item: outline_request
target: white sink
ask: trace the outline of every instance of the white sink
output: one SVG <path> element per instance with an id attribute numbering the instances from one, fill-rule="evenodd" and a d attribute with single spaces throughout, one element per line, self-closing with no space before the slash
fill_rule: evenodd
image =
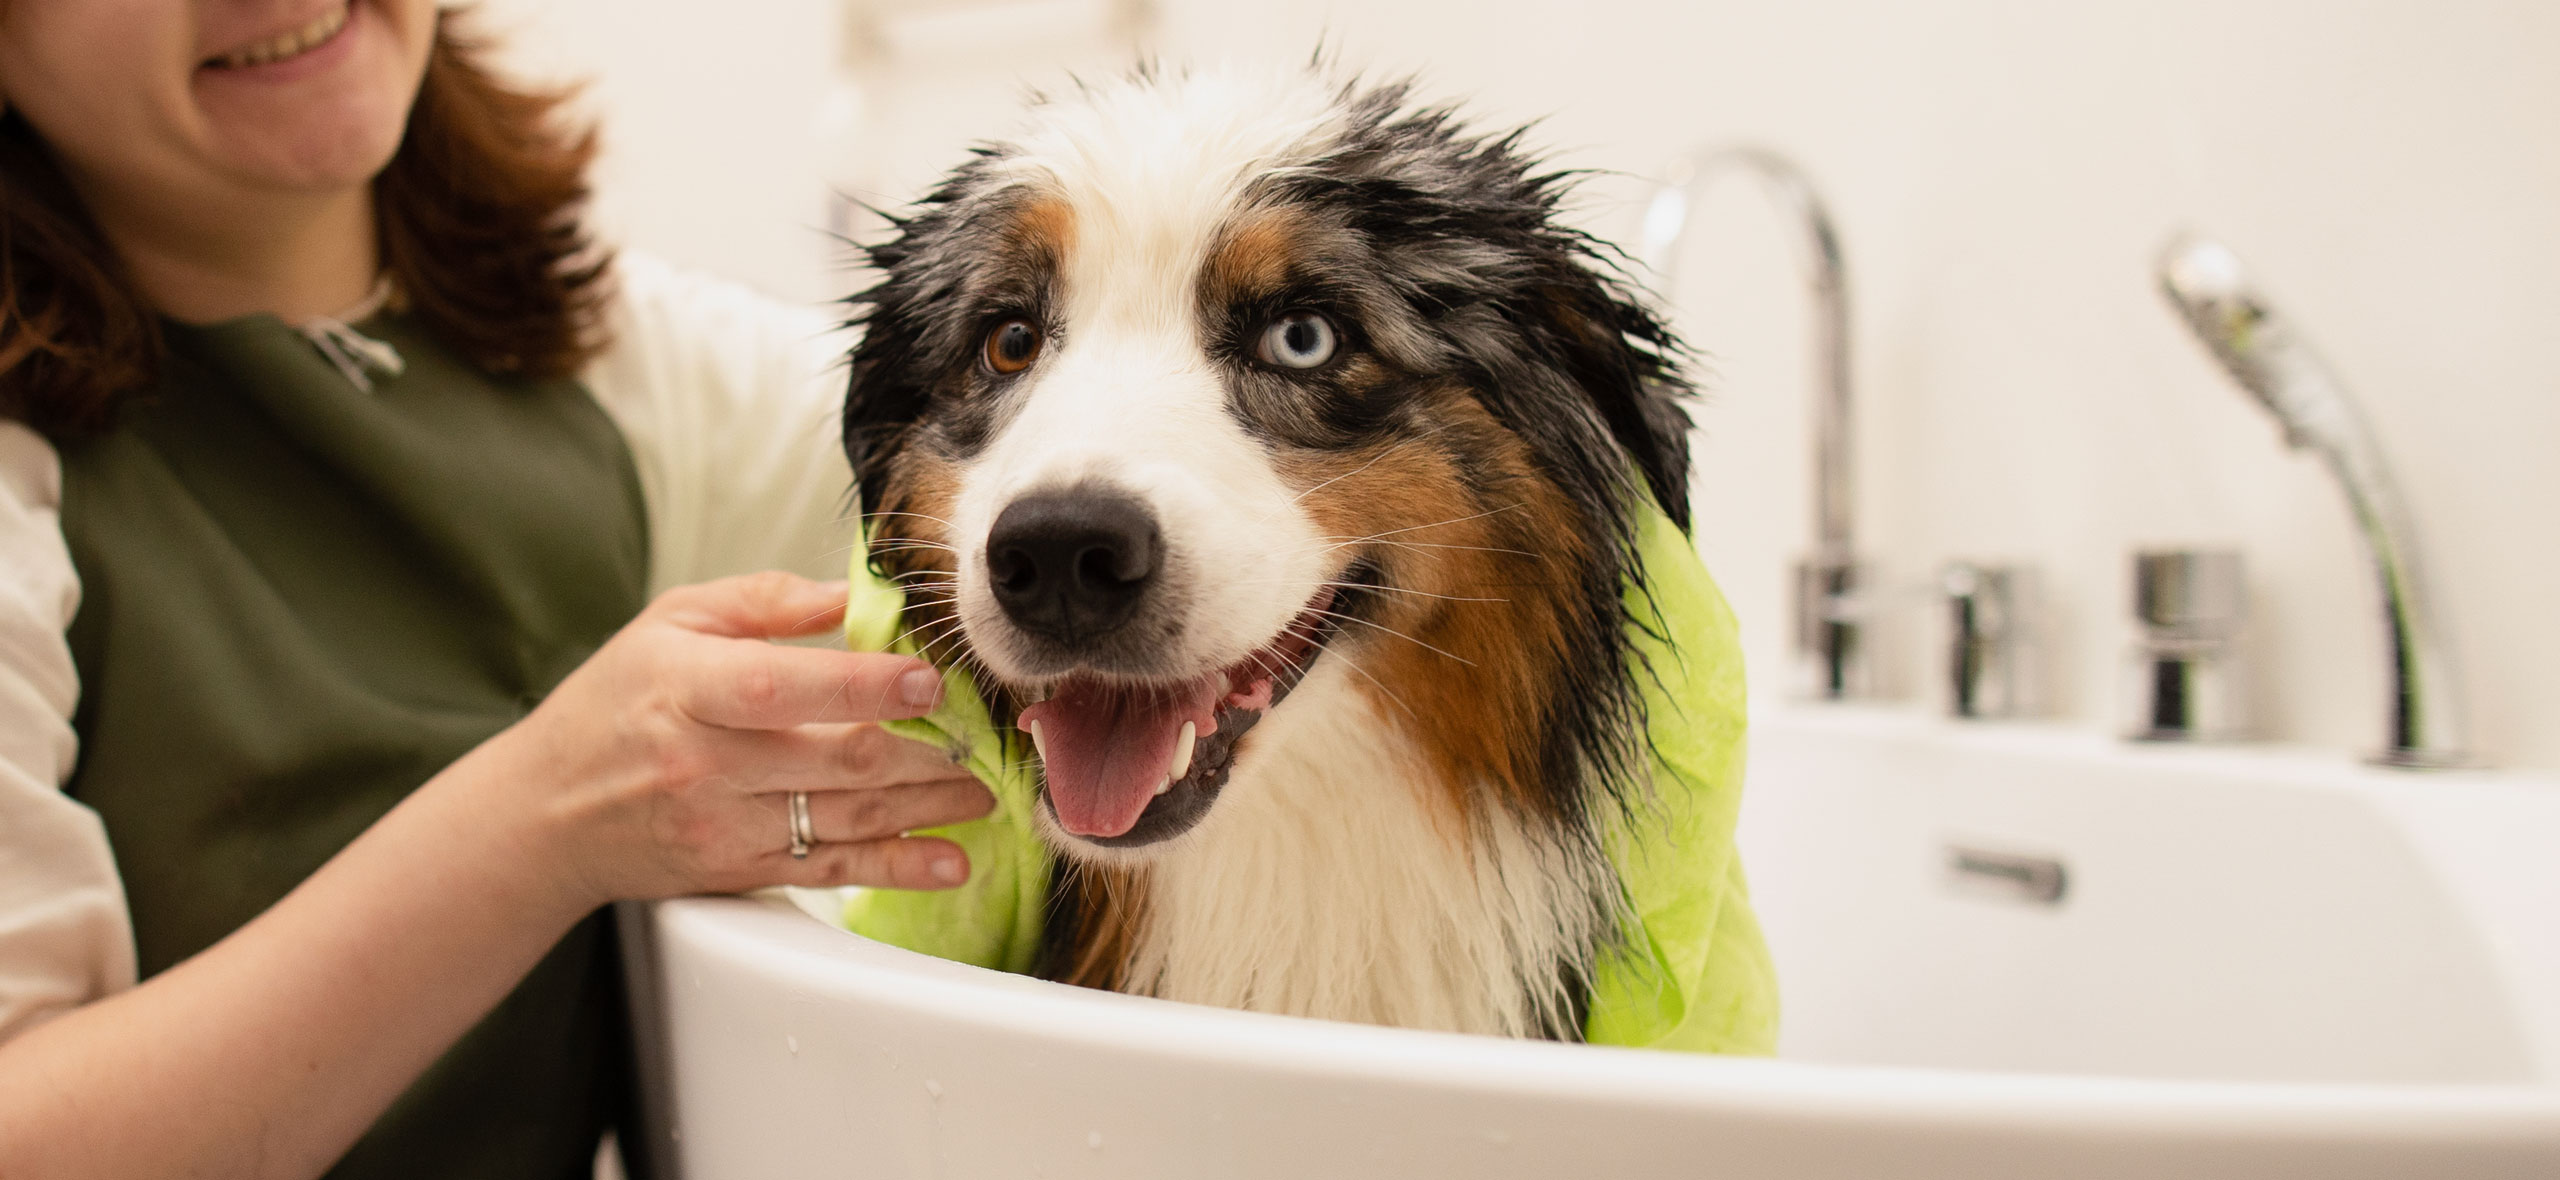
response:
<path id="1" fill-rule="evenodd" d="M 2478 775 L 2401 775 L 2296 754 L 2128 748 L 2079 734 L 1950 725 L 1887 713 L 1807 711 L 1758 718 L 1743 841 L 1787 998 L 1782 1060 L 1733 1060 L 1368 1028 L 1219 1011 L 1073 989 L 928 959 L 841 933 L 776 900 L 700 898 L 631 911 L 635 998 L 653 1111 L 640 1153 L 689 1180 L 771 1177 L 1526 1177 L 1711 1174 L 1721 1177 L 2501 1177 L 2560 1176 L 2560 784 Z"/>
<path id="2" fill-rule="evenodd" d="M 1741 839 L 1785 995 L 1782 1055 L 1808 1061 L 2239 1081 L 2560 1084 L 2560 783 L 2480 774 L 2384 770 L 2336 758 L 2242 748 L 2131 746 L 2082 732 L 1953 723 L 1889 712 L 1819 710 L 1759 720 Z M 2059 870 L 2061 897 L 2040 900 Z"/>

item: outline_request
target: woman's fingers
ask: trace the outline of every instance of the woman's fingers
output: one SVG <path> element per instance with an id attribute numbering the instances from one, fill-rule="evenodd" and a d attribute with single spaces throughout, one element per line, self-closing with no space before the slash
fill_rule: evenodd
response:
<path id="1" fill-rule="evenodd" d="M 966 855 L 954 842 L 932 837 L 902 837 L 855 843 L 821 843 L 803 860 L 793 859 L 785 852 L 778 852 L 761 865 L 777 883 L 814 887 L 844 885 L 922 890 L 949 888 L 967 882 L 971 869 Z"/>
<path id="2" fill-rule="evenodd" d="M 716 782 L 726 793 L 750 796 L 778 808 L 784 793 L 798 791 L 813 794 L 861 793 L 933 782 L 978 782 L 938 748 L 893 735 L 872 725 L 828 725 L 780 731 L 707 730 L 701 738 L 700 754 L 683 772 L 687 781 Z"/>
<path id="3" fill-rule="evenodd" d="M 812 825 L 819 844 L 858 843 L 980 818 L 990 813 L 996 805 L 992 794 L 974 778 L 962 777 L 884 788 L 806 792 Z M 788 792 L 756 796 L 765 817 L 758 823 L 771 837 L 769 843 L 774 849 L 787 849 L 789 843 Z"/>
<path id="4" fill-rule="evenodd" d="M 818 725 L 778 731 L 710 730 L 711 750 L 723 769 L 719 776 L 750 792 L 762 794 L 799 790 L 813 793 L 892 786 L 966 777 L 952 757 L 938 748 L 894 735 L 873 725 Z"/>
<path id="5" fill-rule="evenodd" d="M 704 724 L 733 729 L 775 730 L 816 723 L 868 722 L 925 715 L 940 704 L 943 689 L 939 673 L 921 659 L 877 653 L 859 653 L 777 645 L 755 640 L 692 635 L 681 637 L 680 657 L 689 670 L 671 683 L 676 705 L 689 717 Z"/>
<path id="6" fill-rule="evenodd" d="M 693 631 L 739 638 L 774 638 L 814 634 L 840 624 L 848 590 L 843 582 L 819 583 L 782 571 L 767 571 L 669 589 L 650 605 L 648 612 Z"/>

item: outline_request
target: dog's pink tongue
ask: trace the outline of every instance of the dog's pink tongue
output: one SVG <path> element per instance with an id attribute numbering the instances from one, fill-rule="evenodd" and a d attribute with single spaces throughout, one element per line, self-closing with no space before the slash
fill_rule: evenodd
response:
<path id="1" fill-rule="evenodd" d="M 1018 722 L 1026 731 L 1037 723 L 1049 797 L 1059 820 L 1068 831 L 1083 836 L 1113 837 L 1128 833 L 1166 780 L 1184 722 L 1193 722 L 1202 736 L 1215 729 L 1210 710 L 1218 686 L 1203 682 L 1196 691 L 1143 692 L 1070 681 L 1049 699 L 1024 709 Z"/>

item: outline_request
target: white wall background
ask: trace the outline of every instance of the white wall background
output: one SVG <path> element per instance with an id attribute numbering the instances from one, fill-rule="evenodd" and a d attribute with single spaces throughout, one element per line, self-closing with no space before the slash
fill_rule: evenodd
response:
<path id="1" fill-rule="evenodd" d="M 1888 577 L 1915 585 L 1950 557 L 2031 563 L 2048 588 L 2052 709 L 2077 724 L 2113 725 L 2129 614 L 2128 555 L 2141 545 L 2228 545 L 2245 551 L 2255 589 L 2264 727 L 2277 738 L 2369 750 L 2380 738 L 2385 687 L 2377 596 L 2336 492 L 2206 360 L 2153 292 L 2151 256 L 2173 227 L 2200 227 L 2234 246 L 2363 398 L 2414 512 L 2460 656 L 2478 750 L 2503 766 L 2560 767 L 2560 5 L 2534 0 L 2113 0 L 2065 4 L 1964 0 L 1536 4 L 1399 0 L 1285 6 L 1158 0 L 1150 43 L 1167 59 L 1303 58 L 1321 37 L 1377 73 L 1413 72 L 1495 123 L 1544 117 L 1539 136 L 1565 163 L 1619 171 L 1587 187 L 1587 224 L 1631 242 L 1643 176 L 1691 145 L 1746 140 L 1778 146 L 1814 172 L 1840 219 L 1856 291 L 1860 537 Z M 487 0 L 486 22 L 509 33 L 529 69 L 587 79 L 609 136 L 601 212 L 621 240 L 813 302 L 849 291 L 828 185 L 894 201 L 912 195 L 971 139 L 1004 129 L 1020 89 L 1128 59 L 1105 4 L 879 0 L 888 47 L 844 83 L 837 0 Z M 1678 319 L 1714 359 L 1701 433 L 1700 542 L 1742 614 L 1757 684 L 1783 681 L 1786 568 L 1808 533 L 1804 308 L 1788 229 L 1746 183 L 1709 200 L 1684 260 Z M 1915 602 L 1889 644 L 1897 690 L 1925 699 L 1931 613 Z"/>

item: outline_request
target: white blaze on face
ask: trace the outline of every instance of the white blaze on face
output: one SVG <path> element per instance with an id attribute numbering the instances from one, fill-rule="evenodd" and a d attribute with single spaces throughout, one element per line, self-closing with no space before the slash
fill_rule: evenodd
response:
<path id="1" fill-rule="evenodd" d="M 1149 507 L 1161 531 L 1166 578 L 1186 591 L 1189 613 L 1165 658 L 1168 673 L 1195 673 L 1240 661 L 1288 627 L 1332 570 L 1333 559 L 1262 444 L 1229 411 L 1220 365 L 1205 354 L 1198 299 L 1200 274 L 1218 230 L 1235 213 L 1243 186 L 1325 131 L 1329 116 L 1325 93 L 1303 79 L 1258 81 L 1223 75 L 1112 89 L 1039 108 L 1040 125 L 1003 166 L 1006 179 L 1064 202 L 1074 224 L 1053 310 L 1055 338 L 1007 397 L 1013 408 L 986 449 L 963 469 L 953 522 L 960 572 L 959 613 L 974 636 L 1000 634 L 1004 619 L 987 585 L 984 543 L 996 516 L 1023 494 L 1097 483 L 1128 492 Z M 1003 642 L 975 645 L 999 674 L 1011 672 Z"/>

